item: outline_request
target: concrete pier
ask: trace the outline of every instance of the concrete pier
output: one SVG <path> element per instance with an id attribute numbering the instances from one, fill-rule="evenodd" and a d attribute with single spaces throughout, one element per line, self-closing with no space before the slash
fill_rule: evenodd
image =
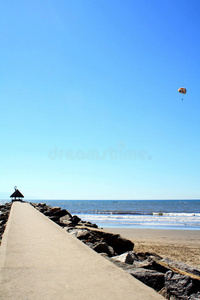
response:
<path id="1" fill-rule="evenodd" d="M 10 216 L 5 230 L 0 248 L 0 299 L 13 300 L 57 300 L 72 299 L 81 300 L 135 300 L 164 299 L 162 296 L 104 258 L 77 239 L 66 232 L 60 227 L 27 203 L 14 202 L 12 206 Z"/>

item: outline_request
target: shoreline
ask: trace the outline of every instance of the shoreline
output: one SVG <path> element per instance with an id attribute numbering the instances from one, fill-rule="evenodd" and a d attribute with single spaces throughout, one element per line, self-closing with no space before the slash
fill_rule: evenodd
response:
<path id="1" fill-rule="evenodd" d="M 157 254 L 163 257 L 168 257 L 174 261 L 178 261 L 196 267 L 200 268 L 200 231 L 196 230 L 181 230 L 159 229 L 146 229 L 124 228 L 117 228 L 105 227 L 104 230 L 112 233 L 119 234 L 123 237 L 131 240 L 134 244 L 134 250 L 137 252 L 152 252 Z"/>
<path id="2" fill-rule="evenodd" d="M 118 229 L 122 230 L 120 229 L 127 230 L 125 229 L 132 230 L 153 230 L 168 231 L 195 231 L 200 232 L 200 227 L 197 228 L 193 227 L 189 228 L 181 227 L 171 227 L 167 226 L 163 227 L 157 226 L 154 227 L 150 226 L 136 226 L 138 227 L 130 226 L 119 226 L 121 225 L 115 226 L 111 226 L 113 225 L 106 226 L 106 224 L 102 224 L 104 225 L 97 223 L 99 224 L 97 224 L 99 228 L 116 229 L 116 230 Z M 92 220 L 92 223 L 95 223 L 95 220 Z"/>

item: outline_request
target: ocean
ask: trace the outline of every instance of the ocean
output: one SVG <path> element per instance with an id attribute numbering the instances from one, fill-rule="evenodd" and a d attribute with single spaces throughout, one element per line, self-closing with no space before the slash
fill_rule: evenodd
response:
<path id="1" fill-rule="evenodd" d="M 162 229 L 191 230 L 200 230 L 200 200 L 36 200 L 28 201 L 37 203 L 42 202 L 52 206 L 58 206 L 69 211 L 73 215 L 79 216 L 82 220 L 91 222 L 96 224 L 100 227 L 137 228 Z"/>

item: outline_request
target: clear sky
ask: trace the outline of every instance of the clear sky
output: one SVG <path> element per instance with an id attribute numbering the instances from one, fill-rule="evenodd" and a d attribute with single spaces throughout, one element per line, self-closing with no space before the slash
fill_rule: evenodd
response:
<path id="1" fill-rule="evenodd" d="M 200 51 L 200 0 L 21 0 L 0 0 L 0 96 L 1 108 L 0 112 L 1 136 L 0 163 L 0 198 L 5 199 L 14 191 L 13 186 L 17 186 L 27 199 L 200 199 Z M 187 88 L 187 94 L 183 96 L 177 92 L 179 87 Z"/>

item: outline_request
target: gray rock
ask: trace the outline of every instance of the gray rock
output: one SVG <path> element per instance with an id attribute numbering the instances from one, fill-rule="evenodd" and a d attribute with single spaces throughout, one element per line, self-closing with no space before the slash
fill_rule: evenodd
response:
<path id="1" fill-rule="evenodd" d="M 143 268 L 144 268 L 157 271 L 163 273 L 167 273 L 165 272 L 169 271 L 169 267 L 168 269 L 167 267 L 160 264 L 159 261 L 155 260 L 155 257 L 150 256 L 150 257 L 147 258 L 147 259 L 140 263 L 140 267 Z"/>
<path id="2" fill-rule="evenodd" d="M 54 215 L 55 216 L 59 216 L 59 218 L 60 218 L 66 215 L 70 215 L 72 219 L 72 215 L 65 209 L 61 209 L 61 210 L 56 212 Z"/>
<path id="3" fill-rule="evenodd" d="M 115 253 L 112 247 L 108 245 L 104 242 L 101 242 L 99 243 L 93 247 L 93 250 L 99 253 L 105 253 L 109 255 L 107 256 L 111 256 L 110 257 L 115 255 Z"/>
<path id="4" fill-rule="evenodd" d="M 72 223 L 71 219 L 71 215 L 69 214 L 67 214 L 59 218 L 59 222 L 61 226 L 64 225 L 69 225 L 69 220 L 71 224 Z"/>
<path id="5" fill-rule="evenodd" d="M 194 287 L 192 280 L 189 276 L 188 276 L 177 274 L 171 271 L 168 271 L 165 275 L 165 286 L 170 294 L 171 295 L 173 295 L 180 299 L 188 299 L 187 297 L 191 295 L 193 291 Z"/>
<path id="6" fill-rule="evenodd" d="M 78 216 L 74 215 L 71 219 L 73 224 L 76 225 L 80 222 L 78 221 L 82 221 L 81 220 Z"/>
<path id="7" fill-rule="evenodd" d="M 168 264 L 173 267 L 187 272 L 195 275 L 200 276 L 200 270 L 199 268 L 195 268 L 191 266 L 189 266 L 181 262 L 175 262 L 168 258 L 164 258 L 160 261 L 162 261 Z"/>
<path id="8" fill-rule="evenodd" d="M 153 270 L 150 270 L 142 268 L 137 268 L 139 269 L 135 269 L 127 270 L 129 273 L 130 274 L 147 285 L 153 288 L 157 291 L 160 291 L 164 286 L 164 274 Z"/>
<path id="9" fill-rule="evenodd" d="M 106 243 L 107 244 L 113 248 L 115 253 L 119 255 L 125 253 L 123 252 L 132 251 L 134 247 L 134 243 L 131 241 L 122 237 L 118 234 L 114 234 L 103 231 L 97 230 L 92 230 L 91 228 L 91 233 L 93 233 L 95 237 L 99 239 L 103 239 Z"/>
<path id="10" fill-rule="evenodd" d="M 113 260 L 119 261 L 127 264 L 133 264 L 134 260 L 134 253 L 130 251 L 131 252 L 126 252 L 122 254 L 117 256 L 113 256 L 112 259 Z"/>
<path id="11" fill-rule="evenodd" d="M 86 229 L 79 229 L 75 228 L 73 229 L 68 229 L 67 231 L 71 234 L 75 236 L 76 238 L 81 239 L 79 240 L 85 239 L 89 237 L 89 231 Z"/>
<path id="12" fill-rule="evenodd" d="M 0 241 L 1 243 L 2 236 L 5 230 L 7 221 L 9 217 L 10 211 L 12 204 L 13 203 L 6 203 L 5 205 L 1 205 L 0 208 Z"/>

